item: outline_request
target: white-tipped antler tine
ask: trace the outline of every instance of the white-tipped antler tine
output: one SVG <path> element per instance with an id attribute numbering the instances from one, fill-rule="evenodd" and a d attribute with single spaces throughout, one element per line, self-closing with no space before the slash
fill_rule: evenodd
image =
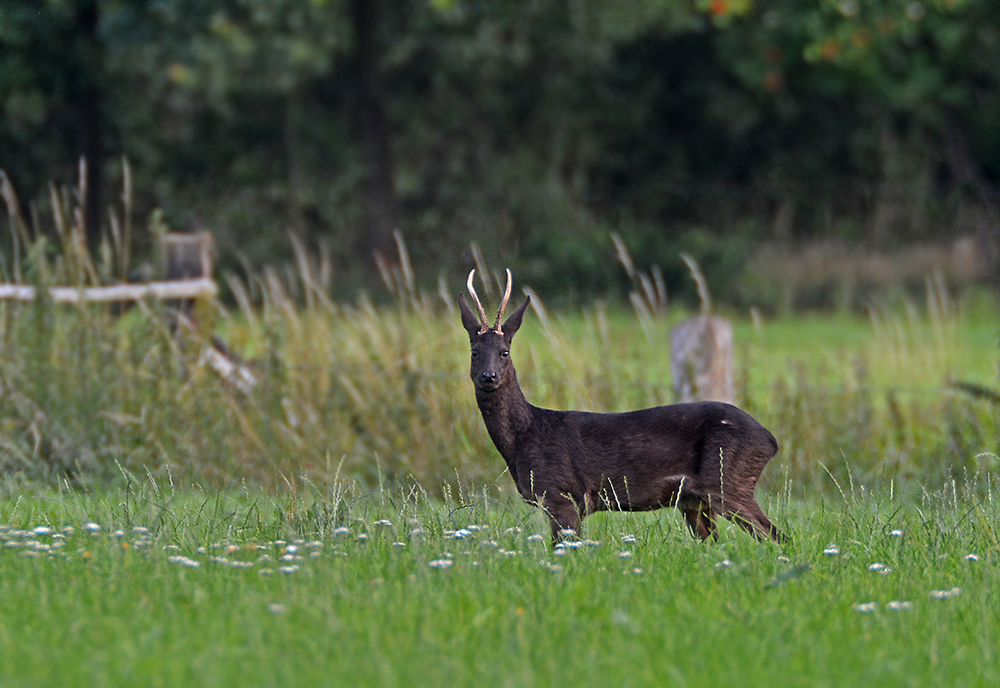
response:
<path id="1" fill-rule="evenodd" d="M 467 287 L 477 309 L 481 326 L 479 334 L 483 334 L 487 332 L 489 328 L 488 327 L 486 315 L 483 307 L 473 286 L 473 281 L 475 270 L 473 269 L 469 274 L 467 282 Z"/>
<path id="2" fill-rule="evenodd" d="M 493 329 L 498 334 L 502 334 L 501 323 L 501 319 L 511 294 L 512 286 L 512 278 L 510 270 L 506 268 L 506 285 L 505 292 L 498 311 L 496 320 Z"/>

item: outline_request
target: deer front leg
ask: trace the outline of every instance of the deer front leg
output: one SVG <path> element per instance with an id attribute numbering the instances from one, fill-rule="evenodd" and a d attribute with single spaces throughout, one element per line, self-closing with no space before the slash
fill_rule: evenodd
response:
<path id="1" fill-rule="evenodd" d="M 542 501 L 542 507 L 549 519 L 551 530 L 553 546 L 564 538 L 564 531 L 569 530 L 579 533 L 582 519 L 580 507 L 569 494 L 561 494 L 554 497 L 545 496 Z"/>

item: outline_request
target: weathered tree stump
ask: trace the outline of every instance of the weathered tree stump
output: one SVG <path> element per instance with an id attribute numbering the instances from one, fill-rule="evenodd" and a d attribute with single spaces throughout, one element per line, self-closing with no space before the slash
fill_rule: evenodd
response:
<path id="1" fill-rule="evenodd" d="M 676 402 L 711 400 L 733 403 L 735 396 L 733 376 L 733 330 L 730 322 L 720 316 L 700 315 L 681 321 L 671 331 L 671 366 Z"/>

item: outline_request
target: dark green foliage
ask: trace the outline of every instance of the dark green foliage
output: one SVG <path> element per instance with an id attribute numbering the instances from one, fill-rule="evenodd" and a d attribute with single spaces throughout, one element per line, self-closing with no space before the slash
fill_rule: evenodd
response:
<path id="1" fill-rule="evenodd" d="M 37 0 L 0 7 L 0 103 L 6 125 L 0 135 L 0 161 L 26 198 L 37 198 L 47 180 L 73 181 L 78 155 L 90 149 L 91 166 L 113 179 L 121 154 L 133 162 L 139 210 L 160 207 L 172 227 L 208 226 L 219 239 L 223 265 L 235 265 L 235 251 L 255 262 L 287 256 L 286 231 L 326 247 L 336 266 L 334 286 L 343 291 L 369 284 L 369 147 L 385 146 L 389 193 L 416 260 L 458 276 L 471 239 L 540 286 L 572 295 L 623 284 L 604 264 L 610 231 L 619 232 L 643 262 L 658 262 L 672 286 L 685 281 L 674 251 L 692 242 L 705 246 L 703 266 L 721 298 L 730 299 L 750 244 L 823 238 L 890 246 L 980 230 L 989 248 L 989 218 L 1000 171 L 998 13 L 990 0 L 766 3 L 641 0 L 626 7 L 615 2 L 381 2 L 373 39 L 374 79 L 361 83 L 355 26 L 347 0 L 228 0 L 209 4 L 180 0 L 128 4 L 119 0 Z M 376 89 L 388 120 L 385 132 L 364 133 L 362 95 Z M 85 31 L 90 10 L 99 20 L 93 33 Z"/>

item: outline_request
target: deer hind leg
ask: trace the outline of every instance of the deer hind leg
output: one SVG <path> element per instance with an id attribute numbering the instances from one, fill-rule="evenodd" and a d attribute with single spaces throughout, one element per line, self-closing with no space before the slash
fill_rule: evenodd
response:
<path id="1" fill-rule="evenodd" d="M 754 499 L 751 498 L 735 508 L 727 508 L 724 515 L 759 540 L 767 538 L 779 543 L 784 543 L 790 540 L 779 531 L 768 518 Z"/>
<path id="2" fill-rule="evenodd" d="M 717 528 L 714 520 L 714 516 L 707 503 L 700 500 L 690 501 L 685 500 L 679 507 L 685 518 L 688 527 L 693 537 L 698 538 L 704 541 L 711 537 L 715 542 L 718 538 Z"/>

